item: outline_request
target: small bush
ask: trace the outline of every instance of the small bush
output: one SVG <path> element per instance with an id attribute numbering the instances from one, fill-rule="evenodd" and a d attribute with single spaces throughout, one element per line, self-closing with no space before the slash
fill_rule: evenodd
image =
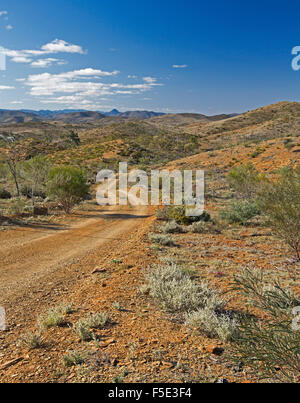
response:
<path id="1" fill-rule="evenodd" d="M 300 260 L 300 166 L 293 168 L 286 168 L 281 171 L 280 177 L 277 182 L 268 184 L 258 195 L 258 204 L 267 219 L 266 224 L 270 226 L 276 234 L 284 240 L 291 248 L 295 253 L 298 260 Z"/>
<path id="2" fill-rule="evenodd" d="M 210 307 L 212 309 L 220 309 L 224 306 L 224 302 L 218 295 L 216 291 L 210 289 L 206 283 L 196 284 L 192 279 L 189 274 L 184 272 L 181 268 L 174 264 L 169 264 L 171 265 L 157 267 L 149 277 L 150 295 L 160 301 L 163 309 L 170 313 L 180 314 L 194 311 L 200 308 Z"/>
<path id="3" fill-rule="evenodd" d="M 56 308 L 58 312 L 60 312 L 63 316 L 71 314 L 74 312 L 74 307 L 72 303 L 63 303 Z"/>
<path id="4" fill-rule="evenodd" d="M 241 316 L 238 328 L 238 336 L 233 346 L 232 358 L 239 361 L 253 369 L 256 373 L 260 372 L 261 376 L 266 379 L 276 380 L 282 382 L 295 382 L 299 381 L 300 343 L 300 332 L 293 329 L 292 325 L 295 318 L 293 314 L 293 308 L 300 305 L 300 296 L 296 296 L 292 291 L 287 288 L 282 286 L 276 281 L 272 284 L 265 283 L 264 272 L 247 268 L 239 275 L 235 276 L 231 289 L 232 292 L 244 295 L 247 304 L 254 309 L 259 310 L 260 314 L 260 318 L 251 316 L 247 313 Z"/>
<path id="5" fill-rule="evenodd" d="M 64 366 L 69 367 L 80 365 L 84 363 L 84 360 L 82 356 L 76 351 L 71 351 L 69 352 L 63 356 L 62 363 L 63 361 Z"/>
<path id="6" fill-rule="evenodd" d="M 49 196 L 54 198 L 59 201 L 59 202 L 66 213 L 69 213 L 76 204 L 78 203 L 87 195 L 89 187 L 87 183 L 86 173 L 81 169 L 76 168 L 69 166 L 65 167 L 58 167 L 51 170 L 49 176 L 49 181 L 47 185 L 47 192 Z"/>
<path id="7" fill-rule="evenodd" d="M 91 329 L 101 329 L 103 328 L 111 322 L 111 320 L 107 314 L 99 312 L 100 313 L 91 314 L 85 317 L 85 319 L 87 326 Z"/>
<path id="8" fill-rule="evenodd" d="M 235 318 L 231 319 L 229 315 L 223 314 L 217 314 L 214 310 L 209 308 L 204 308 L 186 315 L 186 319 L 185 324 L 187 327 L 198 328 L 199 331 L 203 333 L 208 337 L 213 338 L 220 338 L 223 342 L 227 342 L 232 340 L 237 334 L 237 322 Z"/>
<path id="9" fill-rule="evenodd" d="M 106 326 L 111 322 L 111 320 L 107 314 L 103 313 L 97 313 L 95 314 L 91 314 L 80 320 L 76 323 L 75 328 L 74 327 L 75 332 L 82 341 L 89 341 L 93 339 L 94 335 L 91 331 L 91 329 L 102 329 Z"/>
<path id="10" fill-rule="evenodd" d="M 46 330 L 52 327 L 61 326 L 65 323 L 65 319 L 60 307 L 55 308 L 51 309 L 44 314 L 40 315 L 38 319 L 38 323 L 41 329 Z"/>
<path id="11" fill-rule="evenodd" d="M 17 198 L 9 200 L 9 204 L 7 210 L 8 214 L 13 215 L 19 216 L 23 215 L 27 210 L 28 212 L 28 206 L 26 200 Z"/>
<path id="12" fill-rule="evenodd" d="M 199 216 L 191 217 L 186 215 L 186 206 L 176 206 L 178 207 L 173 207 L 170 211 L 169 215 L 170 219 L 173 219 L 178 224 L 186 225 L 191 224 L 195 222 L 207 222 L 211 221 L 211 217 L 210 216 L 207 212 L 203 212 L 203 214 Z"/>
<path id="13" fill-rule="evenodd" d="M 164 208 L 158 208 L 160 209 L 156 210 L 156 213 L 155 213 L 158 220 L 163 221 L 168 221 L 170 218 L 170 207 L 166 207 Z"/>
<path id="14" fill-rule="evenodd" d="M 220 218 L 232 224 L 239 224 L 246 225 L 249 220 L 260 214 L 260 211 L 255 202 L 243 201 L 233 202 L 231 206 L 230 210 L 224 210 L 220 211 Z"/>
<path id="15" fill-rule="evenodd" d="M 182 228 L 179 224 L 176 223 L 176 221 L 172 221 L 172 222 L 167 223 L 163 226 L 161 228 L 162 232 L 166 233 L 167 234 L 182 233 L 184 232 Z"/>
<path id="16" fill-rule="evenodd" d="M 250 162 L 248 164 L 235 167 L 230 171 L 227 178 L 230 186 L 237 192 L 242 196 L 246 198 L 251 198 L 256 194 L 257 190 L 265 180 L 265 176 L 258 171 Z"/>
<path id="17" fill-rule="evenodd" d="M 81 319 L 76 323 L 74 327 L 74 331 L 81 341 L 90 341 L 92 340 L 94 336 L 90 329 L 89 325 L 86 321 L 85 319 Z"/>
<path id="18" fill-rule="evenodd" d="M 188 231 L 193 233 L 204 234 L 209 234 L 207 233 L 214 234 L 218 234 L 221 232 L 214 223 L 210 222 L 197 222 L 195 223 L 194 223 L 188 227 Z"/>
<path id="19" fill-rule="evenodd" d="M 42 347 L 43 343 L 43 341 L 42 336 L 40 332 L 32 333 L 33 332 L 28 332 L 28 333 L 22 336 L 21 341 L 22 344 L 30 349 L 36 349 Z"/>
<path id="20" fill-rule="evenodd" d="M 159 244 L 163 246 L 174 246 L 175 244 L 173 239 L 165 235 L 161 234 L 151 234 L 149 237 L 152 242 L 155 243 Z"/>
<path id="21" fill-rule="evenodd" d="M 5 189 L 4 188 L 0 188 L 0 199 L 11 199 L 12 197 L 11 193 Z"/>
<path id="22" fill-rule="evenodd" d="M 211 217 L 210 216 L 207 212 L 203 212 L 203 214 L 199 216 L 191 217 L 186 215 L 186 206 L 170 206 L 156 210 L 156 216 L 158 220 L 165 221 L 174 221 L 178 224 L 185 225 L 191 224 L 194 222 L 201 222 L 199 221 L 207 222 L 211 221 Z"/>

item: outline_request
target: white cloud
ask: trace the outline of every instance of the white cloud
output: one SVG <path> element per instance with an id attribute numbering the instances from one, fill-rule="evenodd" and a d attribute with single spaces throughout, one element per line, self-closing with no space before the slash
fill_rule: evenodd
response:
<path id="1" fill-rule="evenodd" d="M 106 92 L 107 84 L 99 83 L 92 81 L 81 81 L 89 79 L 92 80 L 101 77 L 115 76 L 120 72 L 116 71 L 108 72 L 89 68 L 57 74 L 46 73 L 35 75 L 30 75 L 27 80 L 26 84 L 31 87 L 31 94 L 37 96 L 53 95 L 56 93 L 75 93 L 77 92 L 89 95 L 97 94 L 99 92 Z"/>
<path id="2" fill-rule="evenodd" d="M 96 70 L 91 68 L 86 69 L 78 70 L 57 74 L 44 73 L 29 76 L 26 81 L 26 86 L 30 87 L 30 94 L 35 97 L 39 97 L 42 103 L 64 104 L 69 106 L 67 107 L 82 105 L 94 105 L 99 99 L 99 97 L 104 97 L 116 95 L 128 95 L 139 94 L 150 90 L 155 86 L 159 86 L 155 79 L 149 77 L 142 83 L 135 84 L 109 83 L 101 82 L 100 79 L 106 77 L 111 77 L 115 76 L 120 72 L 116 71 L 108 72 L 100 70 Z"/>
<path id="3" fill-rule="evenodd" d="M 47 44 L 42 46 L 41 48 L 44 52 L 49 54 L 54 53 L 75 53 L 84 54 L 84 52 L 81 46 L 71 44 L 63 40 L 56 39 L 50 43 Z"/>
<path id="4" fill-rule="evenodd" d="M 128 75 L 128 78 L 131 79 L 136 79 L 139 78 L 135 75 Z"/>
<path id="5" fill-rule="evenodd" d="M 31 63 L 31 66 L 39 68 L 44 68 L 49 67 L 54 64 L 62 65 L 68 63 L 65 61 L 60 59 L 50 58 L 46 58 L 44 59 L 39 59 Z"/>
<path id="6" fill-rule="evenodd" d="M 19 55 L 21 56 L 16 56 L 12 57 L 12 59 L 11 60 L 16 63 L 31 63 L 32 61 L 33 60 L 25 56 L 23 56 Z"/>
<path id="7" fill-rule="evenodd" d="M 4 10 L 5 11 L 0 11 L 0 17 L 3 16 L 7 15 L 8 13 L 8 12 Z"/>
<path id="8" fill-rule="evenodd" d="M 13 28 L 13 26 L 9 24 L 9 25 L 6 26 L 7 31 L 8 30 L 12 30 Z"/>
<path id="9" fill-rule="evenodd" d="M 184 64 L 182 65 L 173 65 L 173 68 L 178 69 L 183 69 L 188 67 L 188 65 Z"/>
<path id="10" fill-rule="evenodd" d="M 16 87 L 8 86 L 4 86 L 0 85 L 0 91 L 3 90 L 8 90 L 13 89 Z"/>
<path id="11" fill-rule="evenodd" d="M 75 45 L 59 39 L 55 39 L 55 40 L 49 43 L 44 45 L 38 50 L 16 50 L 4 49 L 5 55 L 11 58 L 11 61 L 18 63 L 31 63 L 33 62 L 32 67 L 38 67 L 35 63 L 39 63 L 39 67 L 49 67 L 49 63 L 44 64 L 43 66 L 43 62 L 37 61 L 33 61 L 32 58 L 47 55 L 62 53 L 79 54 L 84 54 L 84 51 L 81 46 Z M 61 64 L 65 64 L 65 62 L 61 60 Z M 57 63 L 60 64 L 58 60 L 57 59 Z"/>
<path id="12" fill-rule="evenodd" d="M 156 82 L 157 80 L 156 78 L 150 77 L 144 77 L 143 80 L 147 83 L 151 84 Z"/>

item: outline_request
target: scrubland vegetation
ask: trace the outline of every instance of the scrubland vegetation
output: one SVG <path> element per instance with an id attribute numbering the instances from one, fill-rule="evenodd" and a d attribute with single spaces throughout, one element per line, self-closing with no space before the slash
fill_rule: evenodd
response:
<path id="1" fill-rule="evenodd" d="M 47 141 L 39 141 L 36 126 L 34 135 L 14 135 L 16 142 L 0 142 L 0 223 L 7 222 L 24 225 L 26 217 L 42 218 L 55 212 L 71 214 L 75 207 L 90 196 L 95 174 L 100 168 L 116 168 L 119 161 L 128 161 L 130 166 L 146 169 L 165 167 L 172 169 L 205 169 L 207 177 L 205 212 L 199 217 L 187 217 L 185 207 L 159 207 L 152 221 L 142 225 L 141 235 L 131 234 L 133 246 L 130 252 L 121 249 L 123 241 L 105 251 L 99 250 L 87 275 L 79 261 L 78 282 L 82 280 L 77 305 L 87 305 L 75 312 L 70 303 L 41 309 L 30 331 L 19 336 L 18 345 L 32 354 L 37 364 L 39 351 L 51 352 L 51 362 L 58 368 L 54 380 L 82 379 L 86 381 L 151 381 L 217 382 L 228 379 L 232 382 L 299 382 L 300 332 L 293 329 L 294 309 L 300 305 L 299 271 L 300 267 L 300 174 L 299 147 L 300 105 L 283 103 L 247 113 L 230 119 L 205 122 L 185 117 L 182 124 L 163 117 L 147 121 L 127 121 L 110 124 L 71 127 L 58 125 L 52 135 L 47 124 Z M 88 305 L 95 299 L 93 309 Z"/>
<path id="2" fill-rule="evenodd" d="M 163 310 L 182 319 L 182 313 L 185 312 L 184 326 L 196 329 L 212 338 L 218 338 L 224 342 L 231 342 L 232 359 L 242 363 L 253 369 L 264 380 L 299 382 L 299 356 L 300 333 L 292 328 L 293 318 L 293 309 L 300 306 L 300 297 L 298 284 L 294 281 L 288 286 L 282 284 L 276 275 L 269 281 L 265 280 L 266 275 L 263 270 L 249 265 L 238 269 L 225 293 L 227 297 L 240 298 L 248 309 L 235 312 L 225 309 L 226 303 L 208 284 L 199 283 L 173 262 L 165 266 L 160 266 L 152 272 L 148 280 L 150 295 L 158 300 Z M 206 213 L 190 226 L 183 210 L 168 207 L 157 211 L 157 220 L 168 222 L 157 229 L 163 233 L 182 234 L 191 232 L 201 234 L 213 233 L 217 228 L 224 232 L 229 225 L 251 226 L 251 220 L 256 219 L 255 225 L 271 229 L 273 233 L 290 247 L 290 256 L 294 262 L 299 263 L 300 205 L 300 185 L 299 166 L 288 166 L 279 170 L 275 175 L 266 175 L 250 164 L 233 167 L 227 175 L 228 184 L 235 192 L 227 208 L 219 210 L 218 216 L 213 219 Z M 151 235 L 151 240 L 164 239 L 165 235 Z M 160 243 L 165 246 L 171 243 Z M 294 278 L 299 278 L 296 273 Z"/>

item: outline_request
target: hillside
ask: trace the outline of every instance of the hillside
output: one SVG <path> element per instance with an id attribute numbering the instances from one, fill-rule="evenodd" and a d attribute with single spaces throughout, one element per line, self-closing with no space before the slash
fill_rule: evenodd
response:
<path id="1" fill-rule="evenodd" d="M 36 115 L 32 113 L 27 113 L 19 111 L 1 111 L 0 109 L 0 124 L 14 124 L 30 122 L 36 122 L 40 120 L 40 118 Z"/>
<path id="2" fill-rule="evenodd" d="M 206 139 L 215 147 L 224 145 L 225 143 L 230 144 L 236 144 L 250 142 L 259 142 L 262 140 L 297 136 L 300 124 L 300 103 L 281 102 L 279 103 L 267 106 L 230 118 L 224 121 L 213 122 L 204 126 L 200 124 L 194 123 L 186 126 L 185 130 L 190 133 Z"/>
<path id="3" fill-rule="evenodd" d="M 201 125 L 205 123 L 211 122 L 228 119 L 232 117 L 232 115 L 228 115 L 224 114 L 220 115 L 208 116 L 202 114 L 188 113 L 179 113 L 175 114 L 171 114 L 150 118 L 151 123 L 161 126 L 180 127 L 190 125 L 194 123 L 198 123 Z"/>
<path id="4" fill-rule="evenodd" d="M 0 382 L 49 382 L 68 383 L 127 382 L 258 383 L 267 380 L 278 381 L 285 363 L 276 361 L 268 378 L 264 362 L 259 371 L 255 368 L 255 359 L 267 315 L 245 299 L 247 294 L 233 288 L 234 280 L 248 267 L 255 273 L 261 271 L 267 280 L 267 290 L 277 282 L 299 294 L 299 280 L 300 264 L 288 243 L 276 233 L 256 206 L 253 213 L 254 196 L 244 195 L 230 184 L 227 175 L 232 169 L 251 163 L 266 185 L 277 178 L 281 168 L 300 165 L 300 104 L 283 102 L 224 119 L 187 114 L 169 115 L 142 120 L 101 117 L 92 125 L 84 112 L 73 112 L 79 121 L 40 121 L 5 125 L 0 128 L 0 132 L 16 136 L 27 160 L 41 153 L 51 165 L 72 165 L 87 169 L 89 183 L 94 184 L 97 173 L 102 167 L 117 170 L 119 161 L 127 161 L 130 166 L 149 170 L 153 168 L 205 170 L 205 218 L 198 222 L 187 221 L 180 209 L 172 208 L 157 212 L 153 206 L 98 206 L 95 200 L 96 187 L 92 185 L 89 195 L 69 214 L 63 213 L 59 202 L 40 193 L 36 199 L 36 210 L 32 210 L 32 200 L 27 196 L 20 199 L 0 199 L 0 245 L 1 261 L 5 270 L 0 271 L 0 280 L 3 287 L 0 305 L 7 307 L 8 328 L 0 339 Z M 242 317 L 250 317 L 261 326 L 255 337 L 249 337 L 248 362 L 236 350 L 239 340 L 232 336 Z M 0 187 L 14 195 L 14 183 L 5 173 L 3 161 L 6 144 L 0 140 Z M 215 303 L 218 298 L 218 309 L 199 304 L 199 310 L 191 312 L 191 305 L 198 301 L 195 295 L 201 289 Z M 274 360 L 268 343 L 264 343 L 264 358 Z M 272 323 L 272 342 L 285 346 L 278 331 L 274 340 Z M 22 188 L 30 185 L 23 173 L 20 177 Z M 281 331 L 283 322 L 276 311 L 275 320 Z M 75 143 L 70 133 L 76 131 L 81 143 Z M 300 223 L 288 217 L 288 225 Z M 289 326 L 285 338 L 293 337 Z M 19 166 L 25 162 L 22 155 Z"/>
<path id="5" fill-rule="evenodd" d="M 106 117 L 105 116 L 105 115 L 95 112 L 82 111 L 80 112 L 76 112 L 64 113 L 55 115 L 52 119 L 63 122 L 75 124 L 82 124 L 91 122 L 94 123 Z"/>
<path id="6" fill-rule="evenodd" d="M 55 120 L 35 121 L 36 117 L 30 115 L 34 121 L 15 124 L 6 120 L 6 124 L 0 127 L 0 133 L 11 133 L 17 136 L 21 141 L 26 139 L 28 147 L 28 156 L 40 152 L 44 154 L 51 154 L 51 160 L 57 163 L 63 163 L 72 161 L 76 165 L 90 166 L 92 164 L 96 168 L 106 163 L 114 165 L 119 160 L 127 159 L 131 164 L 143 166 L 161 164 L 202 152 L 212 152 L 223 149 L 230 154 L 232 147 L 243 146 L 253 158 L 263 153 L 264 146 L 260 146 L 265 142 L 274 140 L 285 148 L 296 152 L 299 147 L 300 117 L 300 103 L 293 103 L 283 102 L 278 104 L 271 105 L 233 117 L 223 115 L 208 117 L 203 115 L 187 114 L 167 115 L 141 120 L 131 119 L 118 116 L 106 117 L 96 112 L 75 112 L 56 115 Z M 76 131 L 79 135 L 81 142 L 76 148 L 69 137 L 70 131 Z M 100 144 L 114 142 L 115 147 L 110 151 Z M 6 119 L 13 119 L 10 113 L 2 112 Z M 6 146 L 0 142 L 0 148 Z M 20 112 L 22 118 L 27 117 Z"/>
<path id="7" fill-rule="evenodd" d="M 131 120 L 140 120 L 149 119 L 155 116 L 161 116 L 165 114 L 148 111 L 136 111 L 120 112 L 115 109 L 109 112 L 101 112 L 81 110 L 59 110 L 55 111 L 43 110 L 38 111 L 30 110 L 22 110 L 18 111 L 10 110 L 0 110 L 0 124 L 15 124 L 35 121 L 59 121 L 73 124 L 84 123 L 98 123 L 99 120 L 107 117 L 107 121 L 121 121 L 126 119 Z"/>

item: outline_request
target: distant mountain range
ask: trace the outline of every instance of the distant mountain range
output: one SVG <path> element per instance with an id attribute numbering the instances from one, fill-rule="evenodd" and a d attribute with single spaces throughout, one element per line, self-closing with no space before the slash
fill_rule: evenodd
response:
<path id="1" fill-rule="evenodd" d="M 98 117 L 102 116 L 102 118 L 107 116 L 111 117 L 115 117 L 117 116 L 122 117 L 126 117 L 140 119 L 147 119 L 153 117 L 165 115 L 162 113 L 150 111 L 133 111 L 121 112 L 116 109 L 111 110 L 113 111 L 107 112 L 99 111 L 95 112 L 91 112 L 86 110 L 80 109 L 72 110 L 68 109 L 66 110 L 55 110 L 57 111 L 43 110 L 38 111 L 32 110 L 20 110 L 21 112 L 33 114 L 37 115 L 43 118 L 53 119 L 58 116 L 65 115 L 69 115 L 73 113 L 86 113 L 95 114 L 92 116 L 96 117 L 95 113 L 98 113 Z"/>
<path id="2" fill-rule="evenodd" d="M 29 110 L 25 109 L 21 110 L 2 110 L 0 112 L 0 124 L 7 124 L 45 121 L 49 120 L 58 121 L 64 121 L 70 123 L 77 123 L 94 122 L 98 120 L 103 119 L 106 117 L 116 117 L 134 119 L 149 119 L 153 117 L 163 116 L 165 113 L 161 113 L 149 111 L 129 111 L 123 113 L 115 109 L 109 112 L 98 112 L 82 110 L 57 110 L 53 111 L 49 110 Z"/>
<path id="3" fill-rule="evenodd" d="M 209 117 L 199 114 L 190 114 L 186 113 L 167 115 L 164 113 L 149 111 L 133 111 L 121 112 L 115 109 L 109 112 L 78 110 L 72 110 L 68 109 L 51 111 L 52 110 L 29 110 L 25 109 L 21 110 L 2 110 L 0 112 L 0 124 L 17 124 L 31 122 L 52 121 L 63 122 L 72 124 L 89 123 L 95 123 L 105 118 L 120 119 L 142 120 L 155 118 L 157 119 L 166 117 L 173 120 L 176 116 L 181 119 L 206 120 L 219 120 L 229 118 L 235 115 L 220 115 Z"/>

